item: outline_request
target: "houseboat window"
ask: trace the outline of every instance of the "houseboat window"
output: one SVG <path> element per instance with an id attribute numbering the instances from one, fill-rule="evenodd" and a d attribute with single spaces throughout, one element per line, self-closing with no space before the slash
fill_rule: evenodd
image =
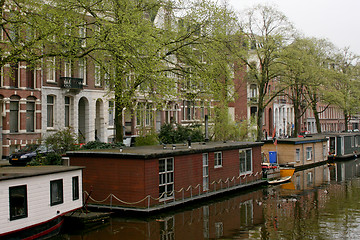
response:
<path id="1" fill-rule="evenodd" d="M 300 149 L 296 149 L 296 162 L 300 162 Z"/>
<path id="2" fill-rule="evenodd" d="M 161 200 L 165 200 L 173 198 L 174 180 L 174 169 L 173 165 L 174 163 L 174 159 L 172 158 L 165 158 L 163 159 L 159 159 L 159 195 L 161 198 Z"/>
<path id="3" fill-rule="evenodd" d="M 214 167 L 217 168 L 222 167 L 223 162 L 222 159 L 222 152 L 215 152 L 214 155 L 215 162 Z"/>
<path id="4" fill-rule="evenodd" d="M 57 180 L 54 180 L 50 182 L 50 200 L 51 206 L 63 203 L 63 180 L 61 179 Z"/>
<path id="5" fill-rule="evenodd" d="M 354 144 L 355 140 L 353 135 L 351 138 L 351 147 L 354 147 Z"/>
<path id="6" fill-rule="evenodd" d="M 9 187 L 9 198 L 10 216 L 10 220 L 14 220 L 22 218 L 26 218 L 28 216 L 27 207 L 27 186 L 25 185 L 20 185 L 22 186 Z"/>
<path id="7" fill-rule="evenodd" d="M 239 151 L 240 165 L 240 174 L 245 174 L 251 172 L 252 172 L 252 150 L 250 149 L 246 150 L 241 150 Z"/>
<path id="8" fill-rule="evenodd" d="M 72 178 L 72 188 L 73 196 L 73 200 L 78 200 L 79 198 L 79 180 L 78 176 L 76 176 Z"/>
<path id="9" fill-rule="evenodd" d="M 312 147 L 306 147 L 306 158 L 307 160 L 311 160 L 312 158 Z"/>

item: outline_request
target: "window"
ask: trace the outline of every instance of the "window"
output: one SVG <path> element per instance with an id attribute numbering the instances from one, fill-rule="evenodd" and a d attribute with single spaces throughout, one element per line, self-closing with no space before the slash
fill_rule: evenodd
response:
<path id="1" fill-rule="evenodd" d="M 308 160 L 312 160 L 312 147 L 306 147 L 306 159 Z"/>
<path id="2" fill-rule="evenodd" d="M 300 149 L 296 149 L 296 159 L 295 157 L 296 162 L 300 162 Z"/>
<path id="3" fill-rule="evenodd" d="M 162 159 L 159 159 L 159 194 L 160 200 L 163 200 L 172 199 L 174 196 L 173 192 L 174 188 L 174 158 L 166 158 Z"/>
<path id="4" fill-rule="evenodd" d="M 10 82 L 9 86 L 14 88 L 18 88 L 19 86 L 19 68 L 18 63 L 14 64 L 13 64 L 9 67 L 11 67 L 10 78 Z"/>
<path id="5" fill-rule="evenodd" d="M 28 216 L 27 207 L 27 186 L 25 185 L 20 185 L 22 186 L 9 187 L 9 198 L 10 216 L 10 220 L 14 220 L 22 218 L 26 218 Z"/>
<path id="6" fill-rule="evenodd" d="M 70 77 L 72 76 L 71 61 L 69 60 L 65 60 L 64 63 L 64 77 Z"/>
<path id="7" fill-rule="evenodd" d="M 57 180 L 54 180 L 50 182 L 50 204 L 51 206 L 61 204 L 63 203 L 63 180 L 61 179 Z"/>
<path id="8" fill-rule="evenodd" d="M 27 88 L 34 89 L 35 87 L 35 72 L 33 67 L 29 64 L 28 64 L 26 68 L 26 86 Z"/>
<path id="9" fill-rule="evenodd" d="M 80 39 L 81 47 L 86 47 L 86 27 L 84 26 L 80 26 L 79 29 L 79 35 Z M 85 26 L 85 23 L 84 24 Z"/>
<path id="10" fill-rule="evenodd" d="M 222 167 L 223 162 L 222 161 L 222 152 L 215 152 L 214 155 L 214 160 L 215 164 L 214 162 L 214 167 L 217 168 Z"/>
<path id="11" fill-rule="evenodd" d="M 71 101 L 70 97 L 67 97 L 66 95 L 65 100 L 65 127 L 69 127 L 70 125 L 70 101 Z"/>
<path id="12" fill-rule="evenodd" d="M 257 85 L 255 84 L 251 84 L 250 87 L 250 98 L 256 98 L 257 96 Z"/>
<path id="13" fill-rule="evenodd" d="M 78 68 L 79 74 L 79 78 L 83 79 L 83 85 L 87 85 L 87 81 L 86 74 L 87 74 L 86 67 L 86 59 L 84 58 L 80 58 L 78 62 Z"/>
<path id="14" fill-rule="evenodd" d="M 95 82 L 95 86 L 101 86 L 101 70 L 100 65 L 96 64 L 95 65 L 95 76 L 94 74 Z"/>
<path id="15" fill-rule="evenodd" d="M 114 106 L 114 101 L 109 101 L 109 111 L 108 109 L 109 113 L 109 126 L 114 126 L 114 121 L 115 117 L 114 115 L 115 111 Z"/>
<path id="16" fill-rule="evenodd" d="M 54 96 L 48 95 L 47 98 L 47 126 L 48 128 L 53 127 L 54 127 L 54 105 L 55 101 Z"/>
<path id="17" fill-rule="evenodd" d="M 15 133 L 18 132 L 19 128 L 19 101 L 10 101 L 10 131 L 11 133 Z"/>
<path id="18" fill-rule="evenodd" d="M 49 82 L 55 82 L 56 80 L 56 70 L 55 66 L 56 62 L 55 57 L 51 57 L 47 59 L 46 64 L 47 71 L 46 72 L 46 80 Z"/>
<path id="19" fill-rule="evenodd" d="M 203 153 L 203 191 L 205 191 L 209 190 L 209 178 L 208 161 L 208 153 Z"/>
<path id="20" fill-rule="evenodd" d="M 239 151 L 240 165 L 240 174 L 247 174 L 252 172 L 252 150 L 250 149 L 246 149 L 248 150 L 241 150 Z"/>
<path id="21" fill-rule="evenodd" d="M 146 111 L 145 124 L 147 126 L 152 126 L 153 124 L 153 117 L 152 104 L 148 104 L 146 107 Z"/>
<path id="22" fill-rule="evenodd" d="M 79 178 L 80 177 L 76 176 L 72 178 L 72 192 L 73 200 L 78 200 L 79 198 Z"/>
<path id="23" fill-rule="evenodd" d="M 35 102 L 31 101 L 28 101 L 26 105 L 26 131 L 29 132 L 34 132 L 35 124 Z"/>
<path id="24" fill-rule="evenodd" d="M 137 126 L 141 126 L 143 125 L 144 115 L 144 103 L 138 103 L 136 111 L 136 124 Z"/>
<path id="25" fill-rule="evenodd" d="M 351 141 L 351 147 L 354 147 L 355 141 L 355 137 L 353 136 L 350 137 Z"/>
<path id="26" fill-rule="evenodd" d="M 192 120 L 193 115 L 192 110 L 192 103 L 189 101 L 184 101 L 183 104 L 183 120 Z"/>

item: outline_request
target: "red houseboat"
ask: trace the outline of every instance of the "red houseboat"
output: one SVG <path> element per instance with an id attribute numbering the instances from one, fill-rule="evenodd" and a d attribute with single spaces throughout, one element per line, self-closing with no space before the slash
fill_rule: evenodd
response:
<path id="1" fill-rule="evenodd" d="M 225 192 L 264 183 L 261 166 L 261 147 L 264 143 L 246 142 L 209 142 L 182 145 L 133 147 L 125 147 L 121 149 L 81 151 L 68 152 L 70 164 L 76 166 L 85 166 L 83 180 L 85 194 L 89 194 L 88 204 L 95 207 L 128 210 L 143 211 L 148 212 L 161 209 Z"/>

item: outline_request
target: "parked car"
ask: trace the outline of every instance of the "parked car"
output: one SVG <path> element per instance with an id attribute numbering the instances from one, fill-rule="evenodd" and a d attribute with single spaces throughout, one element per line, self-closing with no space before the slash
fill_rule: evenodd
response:
<path id="1" fill-rule="evenodd" d="M 55 151 L 50 147 L 45 146 L 47 145 L 32 144 L 31 145 L 27 145 L 26 147 L 21 149 L 16 152 L 12 153 L 9 157 L 9 163 L 13 165 L 25 165 L 36 157 L 38 154 L 45 155 L 49 153 Z"/>
<path id="2" fill-rule="evenodd" d="M 123 144 L 128 147 L 133 147 L 135 145 L 136 139 L 139 136 L 137 135 L 132 135 L 128 136 L 125 136 L 123 139 Z"/>

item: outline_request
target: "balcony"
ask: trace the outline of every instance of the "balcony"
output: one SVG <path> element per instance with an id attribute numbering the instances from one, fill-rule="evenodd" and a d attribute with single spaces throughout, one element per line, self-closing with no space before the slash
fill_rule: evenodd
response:
<path id="1" fill-rule="evenodd" d="M 83 89 L 83 80 L 82 78 L 64 77 L 60 77 L 60 79 L 61 87 L 66 89 L 75 90 L 79 90 Z"/>

